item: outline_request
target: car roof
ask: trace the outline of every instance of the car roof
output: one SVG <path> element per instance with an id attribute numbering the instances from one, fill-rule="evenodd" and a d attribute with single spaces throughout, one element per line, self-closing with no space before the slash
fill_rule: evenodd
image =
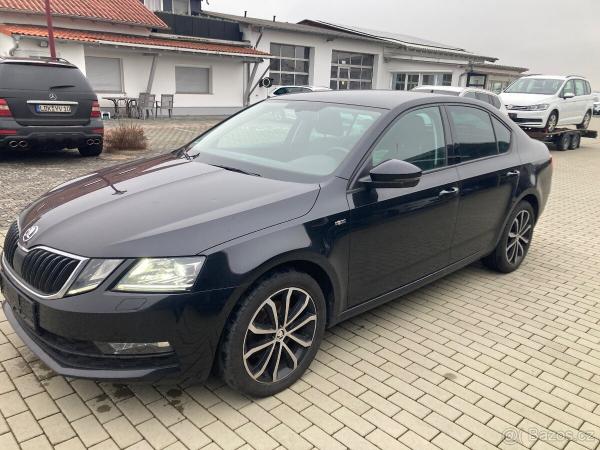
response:
<path id="1" fill-rule="evenodd" d="M 426 85 L 422 85 L 417 87 L 412 90 L 418 92 L 428 90 L 442 91 L 460 93 L 467 91 L 481 92 L 482 93 L 497 95 L 493 92 L 485 89 L 473 87 L 446 86 Z"/>
<path id="2" fill-rule="evenodd" d="M 52 66 L 73 67 L 77 67 L 72 64 L 66 60 L 61 58 L 49 58 L 13 57 L 8 57 L 0 57 L 0 64 L 30 64 Z"/>
<path id="3" fill-rule="evenodd" d="M 576 79 L 587 79 L 583 76 L 575 75 L 562 76 L 564 75 L 553 75 L 531 74 L 533 75 L 528 75 L 521 78 L 527 78 L 548 79 L 559 80 Z"/>
<path id="4" fill-rule="evenodd" d="M 270 99 L 273 101 L 286 101 L 303 100 L 315 102 L 333 103 L 387 109 L 392 109 L 409 102 L 421 99 L 432 100 L 432 93 L 421 92 L 388 90 L 349 90 L 335 91 L 321 91 L 309 93 L 295 93 Z M 439 101 L 448 101 L 447 95 L 438 95 Z"/>
<path id="5" fill-rule="evenodd" d="M 303 88 L 310 89 L 316 91 L 327 91 L 332 90 L 329 88 L 317 86 L 299 85 L 280 85 L 282 86 L 277 86 L 276 89 L 285 88 Z"/>

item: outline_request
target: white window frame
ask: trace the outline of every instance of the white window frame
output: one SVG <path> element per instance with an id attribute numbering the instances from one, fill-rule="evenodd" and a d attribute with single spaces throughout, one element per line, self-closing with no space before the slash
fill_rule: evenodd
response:
<path id="1" fill-rule="evenodd" d="M 351 87 L 352 83 L 359 83 L 359 89 L 373 89 L 375 75 L 376 55 L 373 54 L 333 49 L 331 59 L 330 86 L 333 90 L 333 83 L 335 83 L 335 90 L 339 90 L 340 82 L 347 82 L 347 90 L 353 90 Z M 361 59 L 361 64 L 352 64 L 351 60 L 353 56 L 356 57 L 370 57 L 372 60 L 372 65 L 365 64 Z M 350 57 L 350 62 L 346 63 L 339 63 L 339 54 L 348 54 Z M 370 79 L 362 79 L 362 72 L 370 69 L 371 75 Z M 361 78 L 352 78 L 352 69 L 361 71 Z M 348 77 L 341 77 L 340 74 L 342 70 L 348 70 Z M 336 77 L 331 76 L 332 71 L 336 69 L 337 75 Z M 335 61 L 333 60 L 337 53 L 338 57 Z"/>
<path id="2" fill-rule="evenodd" d="M 281 53 L 278 55 L 273 54 L 274 57 L 269 62 L 270 65 L 272 60 L 276 60 L 280 61 L 280 69 L 276 70 L 269 68 L 269 72 L 271 77 L 275 74 L 279 75 L 280 83 L 274 83 L 275 86 L 281 86 L 288 85 L 282 82 L 283 75 L 292 75 L 294 78 L 294 82 L 290 85 L 303 85 L 296 83 L 296 76 L 305 76 L 307 80 L 306 86 L 310 86 L 310 78 L 311 58 L 312 52 L 310 47 L 301 45 L 280 43 L 278 42 L 271 42 L 271 53 L 272 51 L 272 46 L 277 45 L 283 47 L 294 47 L 294 57 L 284 57 Z M 281 60 L 287 60 L 294 61 L 294 65 L 298 60 L 307 64 L 307 71 L 305 72 L 293 70 L 294 71 L 286 70 L 282 70 Z M 296 48 L 302 48 L 304 54 L 308 49 L 308 58 L 298 58 L 296 55 Z"/>
<path id="3" fill-rule="evenodd" d="M 195 66 L 177 65 L 174 67 L 175 85 L 175 94 L 194 95 L 213 95 L 213 70 L 212 66 Z M 177 77 L 176 72 L 178 68 L 193 69 L 202 69 L 208 71 L 208 92 L 195 92 L 179 91 L 177 85 Z"/>
<path id="4" fill-rule="evenodd" d="M 404 85 L 404 89 L 402 90 L 407 90 L 408 82 L 408 77 L 418 75 L 418 83 L 416 87 L 424 85 L 423 80 L 423 76 L 434 76 L 434 86 L 443 86 L 443 79 L 445 75 L 451 75 L 451 82 L 450 87 L 452 84 L 453 76 L 453 72 L 447 72 L 443 71 L 437 72 L 394 72 L 392 78 L 392 89 L 396 89 L 396 83 L 398 76 L 403 75 L 405 76 Z"/>
<path id="5" fill-rule="evenodd" d="M 95 92 L 100 93 L 118 93 L 122 94 L 125 92 L 124 81 L 124 76 L 123 63 L 122 58 L 116 57 L 111 57 L 90 55 L 86 55 L 84 58 L 86 63 L 86 76 L 89 72 L 88 58 L 103 59 L 109 59 L 118 61 L 119 69 L 119 80 L 120 86 L 118 89 L 110 90 L 104 90 L 98 89 L 92 85 Z"/>

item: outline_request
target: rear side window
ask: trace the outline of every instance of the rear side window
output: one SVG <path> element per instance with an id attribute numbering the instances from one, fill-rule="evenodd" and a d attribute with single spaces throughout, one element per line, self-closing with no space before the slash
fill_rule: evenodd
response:
<path id="1" fill-rule="evenodd" d="M 502 123 L 494 117 L 492 117 L 492 120 L 498 146 L 499 153 L 506 153 L 510 149 L 511 139 L 511 131 Z"/>
<path id="2" fill-rule="evenodd" d="M 471 91 L 464 93 L 464 97 L 468 98 L 477 99 L 477 96 L 475 92 Z"/>
<path id="3" fill-rule="evenodd" d="M 587 81 L 585 81 L 586 91 L 586 95 L 590 95 L 592 91 L 591 90 L 591 86 L 589 82 Z"/>
<path id="4" fill-rule="evenodd" d="M 47 91 L 54 89 L 59 89 L 63 92 L 82 92 L 89 93 L 93 91 L 88 81 L 79 69 L 75 67 L 55 66 L 51 65 L 11 63 L 4 63 L 0 65 L 0 85 L 2 89 L 10 90 Z"/>
<path id="5" fill-rule="evenodd" d="M 462 162 L 494 155 L 498 154 L 498 149 L 494 131 L 490 116 L 487 112 L 476 108 L 459 106 L 448 106 L 449 117 L 454 130 L 454 136 L 457 150 Z"/>
<path id="6" fill-rule="evenodd" d="M 492 105 L 496 107 L 498 109 L 500 109 L 502 105 L 501 104 L 500 99 L 495 95 L 490 95 L 490 98 L 492 102 Z"/>

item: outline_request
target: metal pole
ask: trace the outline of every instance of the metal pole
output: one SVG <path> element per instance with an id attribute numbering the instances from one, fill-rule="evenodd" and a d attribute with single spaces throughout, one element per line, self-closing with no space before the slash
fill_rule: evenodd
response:
<path id="1" fill-rule="evenodd" d="M 56 50 L 55 43 L 53 26 L 51 9 L 50 0 L 45 0 L 45 10 L 47 22 L 48 34 L 48 41 L 50 50 L 50 54 L 52 58 L 56 58 Z"/>

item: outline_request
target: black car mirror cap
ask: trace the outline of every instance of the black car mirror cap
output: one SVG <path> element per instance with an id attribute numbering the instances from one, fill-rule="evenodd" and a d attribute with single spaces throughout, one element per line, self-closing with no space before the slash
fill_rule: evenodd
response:
<path id="1" fill-rule="evenodd" d="M 360 183 L 368 187 L 377 188 L 409 188 L 417 186 L 422 176 L 422 170 L 418 167 L 408 162 L 395 159 L 391 159 L 383 162 L 371 169 L 369 175 L 360 179 Z"/>

